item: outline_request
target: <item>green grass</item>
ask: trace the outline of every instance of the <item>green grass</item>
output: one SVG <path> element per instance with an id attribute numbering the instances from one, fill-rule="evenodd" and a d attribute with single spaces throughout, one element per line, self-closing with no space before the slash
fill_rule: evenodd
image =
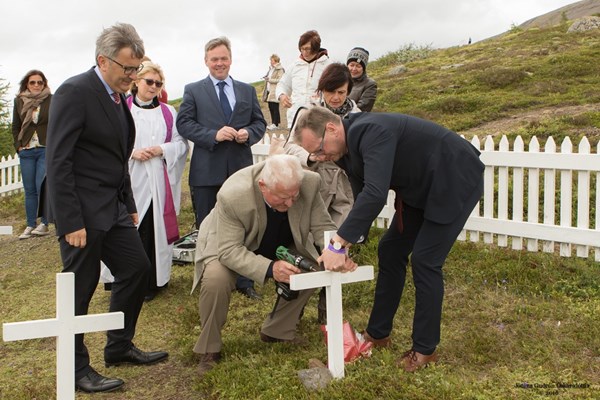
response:
<path id="1" fill-rule="evenodd" d="M 175 266 L 169 288 L 142 309 L 135 342 L 142 349 L 162 349 L 170 352 L 169 362 L 149 367 L 119 367 L 106 370 L 102 364 L 103 332 L 86 335 L 93 366 L 103 373 L 126 380 L 126 390 L 98 397 L 114 399 L 349 399 L 488 399 L 511 398 L 542 399 L 557 391 L 561 399 L 594 399 L 600 396 L 600 324 L 596 321 L 600 311 L 600 269 L 594 260 L 558 257 L 552 254 L 510 251 L 487 245 L 459 242 L 454 247 L 445 266 L 446 287 L 439 364 L 411 375 L 403 372 L 394 365 L 400 354 L 409 347 L 414 303 L 414 287 L 409 273 L 405 292 L 394 324 L 392 348 L 384 350 L 375 350 L 371 357 L 347 365 L 345 378 L 316 393 L 307 392 L 297 377 L 297 371 L 306 368 L 309 358 L 326 359 L 327 350 L 316 319 L 316 295 L 309 303 L 297 332 L 307 341 L 301 346 L 262 343 L 257 336 L 260 325 L 271 309 L 275 296 L 272 282 L 261 288 L 263 300 L 256 303 L 234 293 L 227 324 L 224 329 L 224 361 L 201 380 L 196 375 L 196 361 L 192 349 L 200 331 L 197 309 L 197 294 L 189 295 L 194 271 L 191 265 Z M 55 274 L 61 269 L 56 238 L 48 237 L 19 241 L 14 237 L 0 237 L 0 314 L 3 323 L 54 317 Z M 55 339 L 39 339 L 0 344 L 0 399 L 51 399 L 55 390 Z M 362 330 L 368 321 L 374 288 L 374 281 L 344 286 L 344 316 L 356 330 Z M 369 243 L 354 248 L 354 257 L 361 264 L 376 264 L 376 243 L 383 230 L 373 229 Z M 18 220 L 23 217 L 20 203 L 13 197 L 0 199 L 0 217 Z M 92 301 L 91 313 L 107 312 L 108 295 L 100 285 Z M 582 389 L 555 389 L 557 383 L 591 385 Z M 186 200 L 182 226 L 190 223 L 189 204 Z M 90 395 L 78 394 L 76 398 L 85 399 Z M 523 388 L 524 383 L 538 388 Z"/>

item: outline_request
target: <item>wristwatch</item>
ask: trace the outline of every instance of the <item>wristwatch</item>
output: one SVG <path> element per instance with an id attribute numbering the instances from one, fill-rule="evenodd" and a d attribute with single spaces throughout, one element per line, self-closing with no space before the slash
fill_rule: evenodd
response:
<path id="1" fill-rule="evenodd" d="M 346 248 L 347 247 L 340 242 L 334 241 L 333 238 L 330 241 L 330 245 L 337 251 L 339 251 Z"/>

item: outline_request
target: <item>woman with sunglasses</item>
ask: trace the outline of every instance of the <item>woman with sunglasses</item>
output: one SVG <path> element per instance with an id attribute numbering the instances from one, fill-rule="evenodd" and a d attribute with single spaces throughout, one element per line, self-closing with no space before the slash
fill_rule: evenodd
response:
<path id="1" fill-rule="evenodd" d="M 48 222 L 46 217 L 42 215 L 40 224 L 36 226 L 37 222 L 40 188 L 45 174 L 46 136 L 50 104 L 52 96 L 45 75 L 40 70 L 30 70 L 20 82 L 19 93 L 14 100 L 12 129 L 14 145 L 20 160 L 21 173 L 25 194 L 25 205 L 27 225 L 24 231 L 18 239 L 25 239 L 35 236 L 49 235 Z"/>
<path id="2" fill-rule="evenodd" d="M 173 107 L 158 100 L 165 81 L 161 67 L 149 61 L 143 61 L 143 66 L 131 88 L 131 95 L 127 99 L 135 125 L 136 133 L 134 147 L 129 163 L 132 190 L 139 216 L 138 232 L 142 240 L 145 251 L 153 267 L 153 271 L 150 275 L 148 289 L 145 297 L 146 301 L 153 299 L 160 289 L 165 288 L 169 282 L 172 263 L 173 244 L 179 237 L 176 216 L 179 212 L 181 191 L 181 179 L 188 152 L 187 140 L 180 136 L 174 123 L 177 115 Z M 102 274 L 103 281 L 113 281 L 107 268 L 103 267 Z"/>

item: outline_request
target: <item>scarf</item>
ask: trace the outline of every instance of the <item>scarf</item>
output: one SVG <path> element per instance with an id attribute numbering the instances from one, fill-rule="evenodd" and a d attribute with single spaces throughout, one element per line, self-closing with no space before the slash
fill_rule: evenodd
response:
<path id="1" fill-rule="evenodd" d="M 32 121 L 32 115 L 34 110 L 38 108 L 41 103 L 50 95 L 50 90 L 47 86 L 38 94 L 33 94 L 28 90 L 23 92 L 18 95 L 23 101 L 23 106 L 20 113 L 21 120 L 22 122 L 20 131 L 18 135 L 18 140 L 21 141 L 27 128 L 31 125 Z"/>
<path id="2" fill-rule="evenodd" d="M 343 118 L 344 118 L 351 112 L 353 108 L 353 104 L 351 100 L 347 97 L 343 104 L 339 107 L 335 108 L 330 107 L 323 99 L 322 101 L 322 105 L 325 105 L 324 106 L 335 114 Z"/>

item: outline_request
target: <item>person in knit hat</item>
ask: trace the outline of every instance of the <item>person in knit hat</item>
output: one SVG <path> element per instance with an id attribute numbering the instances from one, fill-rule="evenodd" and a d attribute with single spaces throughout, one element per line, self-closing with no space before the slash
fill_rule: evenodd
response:
<path id="1" fill-rule="evenodd" d="M 354 100 L 361 111 L 366 112 L 371 111 L 375 102 L 377 94 L 377 85 L 375 81 L 367 75 L 366 69 L 369 57 L 369 52 L 365 49 L 361 47 L 355 47 L 348 54 L 346 63 L 350 71 L 353 81 L 353 87 L 349 97 L 350 99 Z"/>

